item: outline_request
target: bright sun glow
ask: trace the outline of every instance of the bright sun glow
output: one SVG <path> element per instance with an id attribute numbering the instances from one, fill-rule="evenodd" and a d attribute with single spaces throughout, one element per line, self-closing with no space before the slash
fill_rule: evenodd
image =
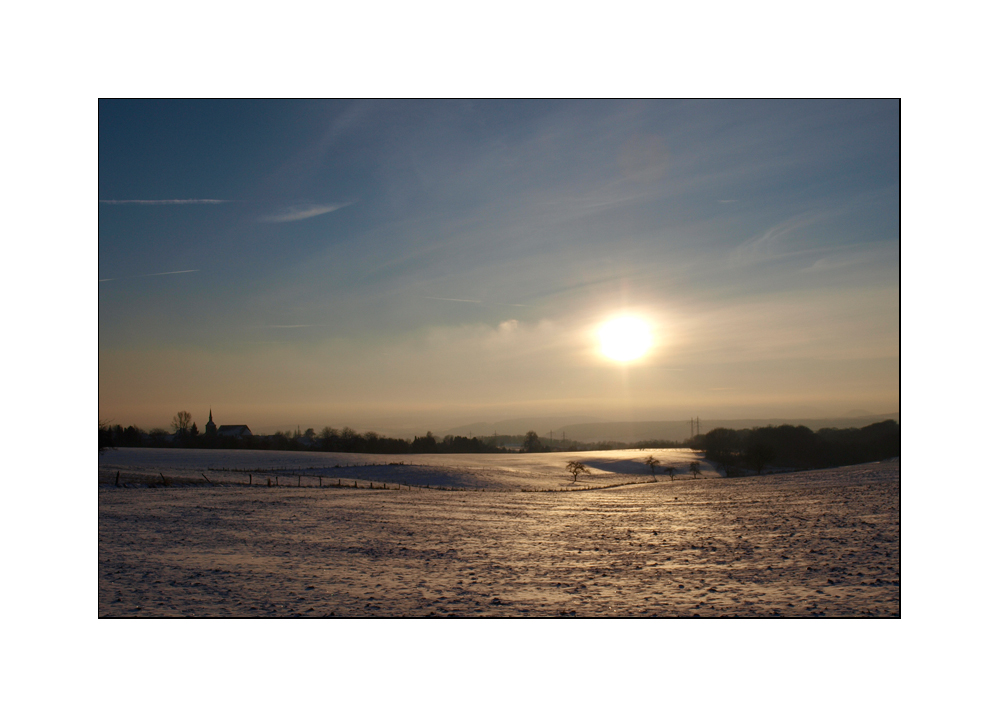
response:
<path id="1" fill-rule="evenodd" d="M 627 362 L 635 360 L 641 357 L 648 351 L 652 344 L 652 334 L 647 324 L 640 320 L 632 317 L 620 317 L 606 322 L 600 329 L 598 333 L 602 352 L 610 359 L 621 362 Z"/>

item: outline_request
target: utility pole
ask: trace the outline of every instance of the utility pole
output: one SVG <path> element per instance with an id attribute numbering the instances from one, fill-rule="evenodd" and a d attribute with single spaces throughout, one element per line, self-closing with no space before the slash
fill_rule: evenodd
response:
<path id="1" fill-rule="evenodd" d="M 697 423 L 697 434 L 695 435 L 699 435 L 701 434 L 700 429 L 700 417 L 697 417 L 696 421 Z"/>

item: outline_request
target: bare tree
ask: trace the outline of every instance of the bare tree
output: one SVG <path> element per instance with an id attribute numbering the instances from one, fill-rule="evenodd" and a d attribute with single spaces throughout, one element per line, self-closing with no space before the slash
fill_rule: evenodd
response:
<path id="1" fill-rule="evenodd" d="M 590 474 L 589 469 L 581 462 L 572 460 L 567 463 L 566 468 L 573 476 L 573 483 L 577 480 L 579 474 L 582 473 Z"/>
<path id="2" fill-rule="evenodd" d="M 648 455 L 644 461 L 645 464 L 650 468 L 651 474 L 655 476 L 656 467 L 660 465 L 660 460 L 656 459 L 652 455 Z"/>
<path id="3" fill-rule="evenodd" d="M 676 468 L 673 466 L 668 466 L 664 468 L 664 473 L 666 473 L 670 478 L 672 481 Z"/>
<path id="4" fill-rule="evenodd" d="M 774 460 L 776 453 L 770 445 L 755 443 L 746 451 L 746 458 L 749 465 L 756 470 L 758 475 L 761 475 L 763 468 L 769 463 Z"/>
<path id="5" fill-rule="evenodd" d="M 543 445 L 537 433 L 534 431 L 529 430 L 525 436 L 523 443 L 523 450 L 526 452 L 540 452 L 544 450 Z"/>
<path id="6" fill-rule="evenodd" d="M 171 421 L 171 427 L 174 429 L 175 433 L 186 434 L 191 425 L 192 417 L 190 413 L 186 411 L 179 411 Z"/>
<path id="7" fill-rule="evenodd" d="M 692 475 L 696 478 L 701 474 L 700 467 L 700 463 L 696 461 L 692 461 L 689 466 Z"/>

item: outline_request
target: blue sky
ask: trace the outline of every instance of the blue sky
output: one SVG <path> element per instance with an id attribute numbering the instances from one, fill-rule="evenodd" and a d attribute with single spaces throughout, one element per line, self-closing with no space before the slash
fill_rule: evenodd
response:
<path id="1" fill-rule="evenodd" d="M 209 405 L 222 423 L 248 423 L 256 432 L 289 426 L 343 426 L 392 432 L 535 415 L 629 419 L 810 417 L 899 410 L 899 106 L 897 101 L 335 101 L 100 101 L 99 108 L 99 398 L 102 419 L 165 427 L 176 410 L 190 410 L 201 425 Z M 625 313 L 642 317 L 654 329 L 654 349 L 642 360 L 624 367 L 598 354 L 593 337 L 602 320 Z"/>

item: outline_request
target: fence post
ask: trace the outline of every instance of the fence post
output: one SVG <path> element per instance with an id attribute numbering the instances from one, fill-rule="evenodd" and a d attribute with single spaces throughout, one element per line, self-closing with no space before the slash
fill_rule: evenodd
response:
<path id="1" fill-rule="evenodd" d="M 118 487 L 119 485 L 120 470 L 116 472 L 115 486 Z"/>
<path id="2" fill-rule="evenodd" d="M 248 485 L 252 486 L 252 474 L 248 473 L 249 478 L 249 482 Z"/>

